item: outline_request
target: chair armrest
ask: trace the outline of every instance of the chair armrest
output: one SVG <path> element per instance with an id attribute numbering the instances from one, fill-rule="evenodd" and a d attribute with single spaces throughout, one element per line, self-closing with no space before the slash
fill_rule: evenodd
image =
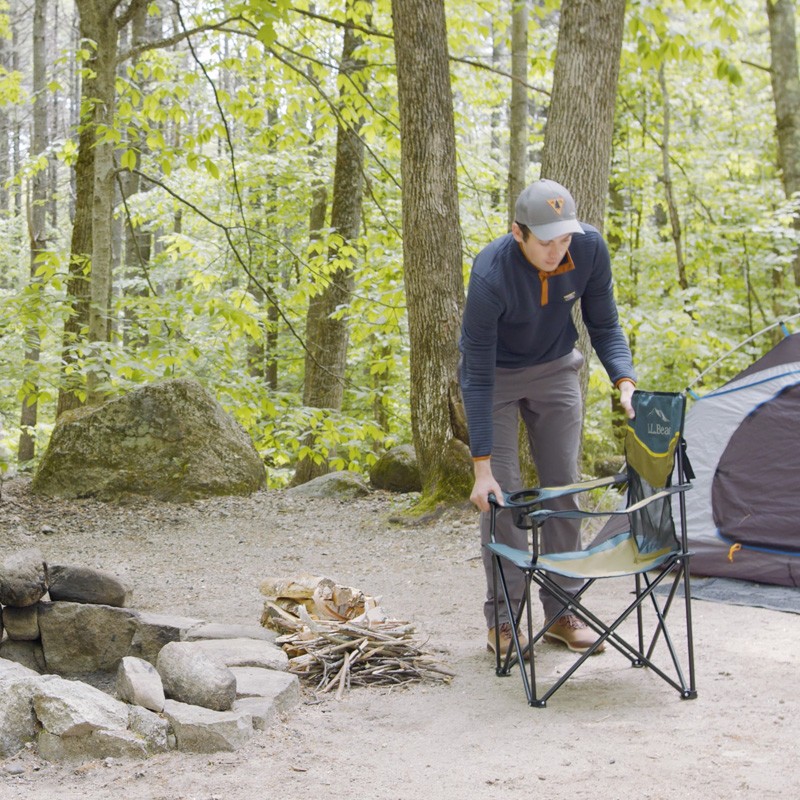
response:
<path id="1" fill-rule="evenodd" d="M 663 499 L 673 494 L 684 492 L 692 488 L 692 484 L 686 483 L 665 488 L 654 494 L 622 509 L 601 511 L 567 510 L 555 510 L 541 509 L 529 512 L 527 516 L 532 519 L 537 527 L 542 525 L 546 520 L 554 517 L 559 518 L 577 519 L 597 517 L 604 517 L 628 515 L 649 505 L 654 501 Z"/>
<path id="2" fill-rule="evenodd" d="M 626 483 L 628 479 L 626 473 L 619 473 L 615 475 L 568 485 L 553 487 L 533 487 L 503 494 L 503 506 L 498 501 L 494 494 L 490 494 L 488 499 L 491 506 L 492 520 L 498 511 L 505 509 L 510 510 L 514 516 L 514 524 L 518 527 L 526 529 L 532 528 L 533 524 L 530 518 L 533 509 L 540 507 L 541 503 L 548 500 L 568 495 L 582 493 L 596 488 L 618 484 Z"/>
<path id="3" fill-rule="evenodd" d="M 504 494 L 504 502 L 506 507 L 522 509 L 538 505 L 544 501 L 564 496 L 586 492 L 596 488 L 627 482 L 627 473 L 619 473 L 615 475 L 562 486 L 550 487 L 532 487 Z"/>

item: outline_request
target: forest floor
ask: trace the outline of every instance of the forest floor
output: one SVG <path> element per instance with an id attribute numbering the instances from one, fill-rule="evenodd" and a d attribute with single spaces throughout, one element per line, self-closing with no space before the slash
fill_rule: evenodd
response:
<path id="1" fill-rule="evenodd" d="M 379 493 L 355 501 L 301 500 L 284 491 L 265 491 L 246 498 L 223 498 L 182 505 L 139 503 L 123 506 L 32 497 L 23 478 L 4 483 L 0 511 L 0 546 L 4 553 L 35 545 L 51 564 L 78 564 L 109 570 L 134 586 L 134 608 L 234 624 L 257 624 L 264 602 L 258 587 L 264 578 L 305 572 L 324 576 L 382 598 L 381 606 L 393 617 L 413 623 L 424 649 L 456 673 L 450 684 L 420 682 L 397 688 L 354 687 L 339 699 L 305 690 L 305 702 L 237 752 L 200 755 L 172 752 L 141 761 L 106 759 L 77 765 L 46 763 L 30 748 L 0 763 L 0 796 L 5 800 L 116 798 L 159 800 L 349 797 L 358 800 L 479 800 L 504 797 L 675 799 L 784 798 L 800 796 L 798 745 L 800 741 L 800 615 L 719 603 L 693 602 L 699 698 L 687 702 L 649 671 L 632 669 L 614 650 L 595 657 L 540 710 L 527 706 L 518 674 L 496 678 L 482 618 L 483 579 L 474 511 L 466 507 L 451 510 L 422 526 L 401 521 L 410 499 Z M 571 659 L 565 648 L 540 645 L 544 675 L 559 673 Z M 595 595 L 600 607 L 611 600 L 605 585 Z"/>

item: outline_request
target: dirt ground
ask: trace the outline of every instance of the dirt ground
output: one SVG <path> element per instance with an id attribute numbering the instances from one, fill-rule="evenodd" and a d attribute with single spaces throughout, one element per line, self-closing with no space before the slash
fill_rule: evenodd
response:
<path id="1" fill-rule="evenodd" d="M 350 797 L 359 800 L 478 800 L 511 797 L 654 799 L 793 798 L 800 796 L 798 666 L 800 662 L 800 615 L 695 600 L 694 605 L 698 698 L 687 702 L 649 671 L 633 669 L 613 650 L 597 656 L 541 710 L 527 706 L 518 673 L 498 679 L 487 651 L 481 607 L 484 588 L 474 512 L 467 507 L 451 510 L 424 527 L 396 521 L 410 499 L 378 493 L 356 501 L 302 500 L 280 490 L 184 505 L 137 504 L 115 508 L 90 501 L 65 502 L 31 497 L 24 479 L 4 484 L 0 512 L 1 552 L 36 545 L 51 564 L 81 564 L 109 570 L 132 583 L 136 609 L 192 616 L 212 622 L 253 624 L 259 620 L 263 599 L 257 588 L 264 577 L 311 571 L 381 598 L 385 611 L 413 624 L 426 649 L 457 673 L 450 684 L 419 683 L 393 689 L 366 687 L 320 701 L 308 690 L 305 703 L 236 753 L 205 755 L 169 753 L 143 761 L 99 760 L 78 765 L 48 764 L 31 748 L 0 763 L 0 796 L 5 800 L 63 800 L 124 797 L 133 800 L 252 800 L 256 798 Z M 542 644 L 543 673 L 555 674 L 570 662 L 567 650 Z M 611 604 L 613 586 L 592 587 L 600 608 Z"/>

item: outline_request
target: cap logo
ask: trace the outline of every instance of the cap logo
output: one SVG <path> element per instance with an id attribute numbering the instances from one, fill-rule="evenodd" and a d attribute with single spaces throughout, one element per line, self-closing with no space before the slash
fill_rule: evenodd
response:
<path id="1" fill-rule="evenodd" d="M 555 197 L 557 198 L 548 199 L 547 202 L 555 212 L 556 214 L 561 215 L 564 205 L 564 199 L 561 197 Z"/>

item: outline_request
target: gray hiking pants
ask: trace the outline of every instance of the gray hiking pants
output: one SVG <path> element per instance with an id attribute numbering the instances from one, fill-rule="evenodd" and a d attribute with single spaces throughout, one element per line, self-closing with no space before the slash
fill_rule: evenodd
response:
<path id="1" fill-rule="evenodd" d="M 493 475 L 506 493 L 527 487 L 521 485 L 519 453 L 519 416 L 525 424 L 532 456 L 542 486 L 555 486 L 573 483 L 578 479 L 578 456 L 581 438 L 582 411 L 579 374 L 584 359 L 580 351 L 574 350 L 571 354 L 550 362 L 526 368 L 496 370 L 493 400 L 493 445 L 491 463 Z M 580 536 L 576 520 L 553 519 L 542 527 L 542 552 L 556 552 L 579 549 Z M 511 513 L 501 512 L 497 515 L 496 539 L 518 549 L 527 549 L 529 532 L 514 525 Z M 482 547 L 487 589 L 484 611 L 488 627 L 494 627 L 494 605 L 491 554 Z M 524 593 L 524 575 L 515 567 L 505 562 L 504 567 L 512 603 L 516 608 Z M 539 590 L 546 621 L 556 615 L 562 605 L 549 593 Z M 547 502 L 544 507 L 556 509 L 570 509 L 578 506 L 574 495 Z M 574 593 L 582 586 L 582 580 L 560 578 L 558 582 L 567 592 Z M 481 513 L 481 545 L 489 541 L 489 513 Z M 508 621 L 509 616 L 501 595 L 500 623 Z"/>

